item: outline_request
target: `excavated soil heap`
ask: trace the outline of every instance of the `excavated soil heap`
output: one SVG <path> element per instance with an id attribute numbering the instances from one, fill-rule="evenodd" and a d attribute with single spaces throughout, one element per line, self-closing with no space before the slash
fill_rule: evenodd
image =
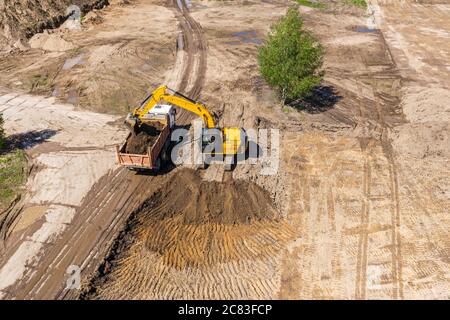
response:
<path id="1" fill-rule="evenodd" d="M 241 297 L 267 298 L 271 293 L 272 281 L 277 281 L 274 274 L 287 244 L 296 237 L 291 227 L 272 206 L 272 200 L 267 192 L 255 184 L 238 180 L 221 183 L 217 182 L 203 181 L 198 172 L 186 169 L 176 172 L 160 190 L 144 202 L 130 217 L 126 227 L 116 240 L 109 254 L 93 279 L 81 295 L 83 299 L 226 299 Z"/>
<path id="2" fill-rule="evenodd" d="M 272 200 L 268 192 L 257 185 L 243 180 L 232 180 L 228 182 L 203 181 L 201 177 L 193 170 L 182 170 L 167 183 L 162 190 L 146 201 L 141 208 L 141 214 L 149 215 L 153 219 L 160 219 L 178 216 L 182 217 L 184 223 L 190 224 L 211 223 L 209 222 L 229 224 L 247 223 L 256 220 L 275 218 L 278 214 L 272 206 Z"/>
<path id="3" fill-rule="evenodd" d="M 142 124 L 140 128 L 140 132 L 137 134 L 132 134 L 128 140 L 125 148 L 125 152 L 129 154 L 146 154 L 149 147 L 153 145 L 157 139 L 162 130 L 164 125 L 156 123 L 151 126 L 146 124 Z"/>

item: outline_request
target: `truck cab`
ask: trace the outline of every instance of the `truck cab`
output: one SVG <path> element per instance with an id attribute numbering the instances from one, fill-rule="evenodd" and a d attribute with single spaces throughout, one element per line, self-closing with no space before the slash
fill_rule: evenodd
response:
<path id="1" fill-rule="evenodd" d="M 146 120 L 157 119 L 166 119 L 167 116 L 169 120 L 169 127 L 172 129 L 175 125 L 176 112 L 176 108 L 174 106 L 167 104 L 157 104 L 146 114 L 143 116 L 142 121 L 145 122 Z"/>

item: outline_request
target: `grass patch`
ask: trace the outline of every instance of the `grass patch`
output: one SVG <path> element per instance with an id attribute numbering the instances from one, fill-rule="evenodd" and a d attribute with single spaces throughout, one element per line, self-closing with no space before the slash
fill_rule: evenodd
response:
<path id="1" fill-rule="evenodd" d="M 30 80 L 29 87 L 29 93 L 32 93 L 39 90 L 46 89 L 48 86 L 49 81 L 49 77 L 48 74 L 36 74 L 38 75 L 33 75 Z"/>
<path id="2" fill-rule="evenodd" d="M 363 8 L 367 8 L 367 2 L 364 0 L 345 0 L 346 3 L 352 5 L 357 6 Z"/>
<path id="3" fill-rule="evenodd" d="M 317 2 L 309 0 L 296 0 L 300 5 L 318 9 L 325 8 L 325 4 L 320 2 Z"/>
<path id="4" fill-rule="evenodd" d="M 6 209 L 20 191 L 20 189 L 25 182 L 27 177 L 27 159 L 24 151 L 20 150 L 16 150 L 5 154 L 0 154 L 0 210 Z"/>

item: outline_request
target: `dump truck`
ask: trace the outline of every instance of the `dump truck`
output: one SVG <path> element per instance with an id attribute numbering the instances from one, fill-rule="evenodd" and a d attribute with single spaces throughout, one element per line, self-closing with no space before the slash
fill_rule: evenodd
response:
<path id="1" fill-rule="evenodd" d="M 174 107 L 170 105 L 156 105 L 146 114 L 141 119 L 141 124 L 139 128 L 134 130 L 129 133 L 125 142 L 121 145 L 116 147 L 116 159 L 118 164 L 126 167 L 131 170 L 140 171 L 147 170 L 158 171 L 164 163 L 168 161 L 169 157 L 170 135 L 175 124 L 175 118 L 176 112 Z"/>

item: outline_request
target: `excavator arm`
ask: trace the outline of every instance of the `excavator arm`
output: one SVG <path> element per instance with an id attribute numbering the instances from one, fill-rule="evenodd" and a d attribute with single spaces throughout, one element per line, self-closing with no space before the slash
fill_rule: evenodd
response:
<path id="1" fill-rule="evenodd" d="M 136 108 L 132 113 L 132 118 L 140 120 L 160 101 L 162 100 L 184 109 L 197 115 L 203 120 L 205 127 L 209 129 L 216 127 L 214 119 L 209 111 L 201 104 L 177 92 L 170 89 L 165 86 L 161 86 L 153 92 L 151 96 L 145 100 L 144 104 L 140 108 Z"/>

